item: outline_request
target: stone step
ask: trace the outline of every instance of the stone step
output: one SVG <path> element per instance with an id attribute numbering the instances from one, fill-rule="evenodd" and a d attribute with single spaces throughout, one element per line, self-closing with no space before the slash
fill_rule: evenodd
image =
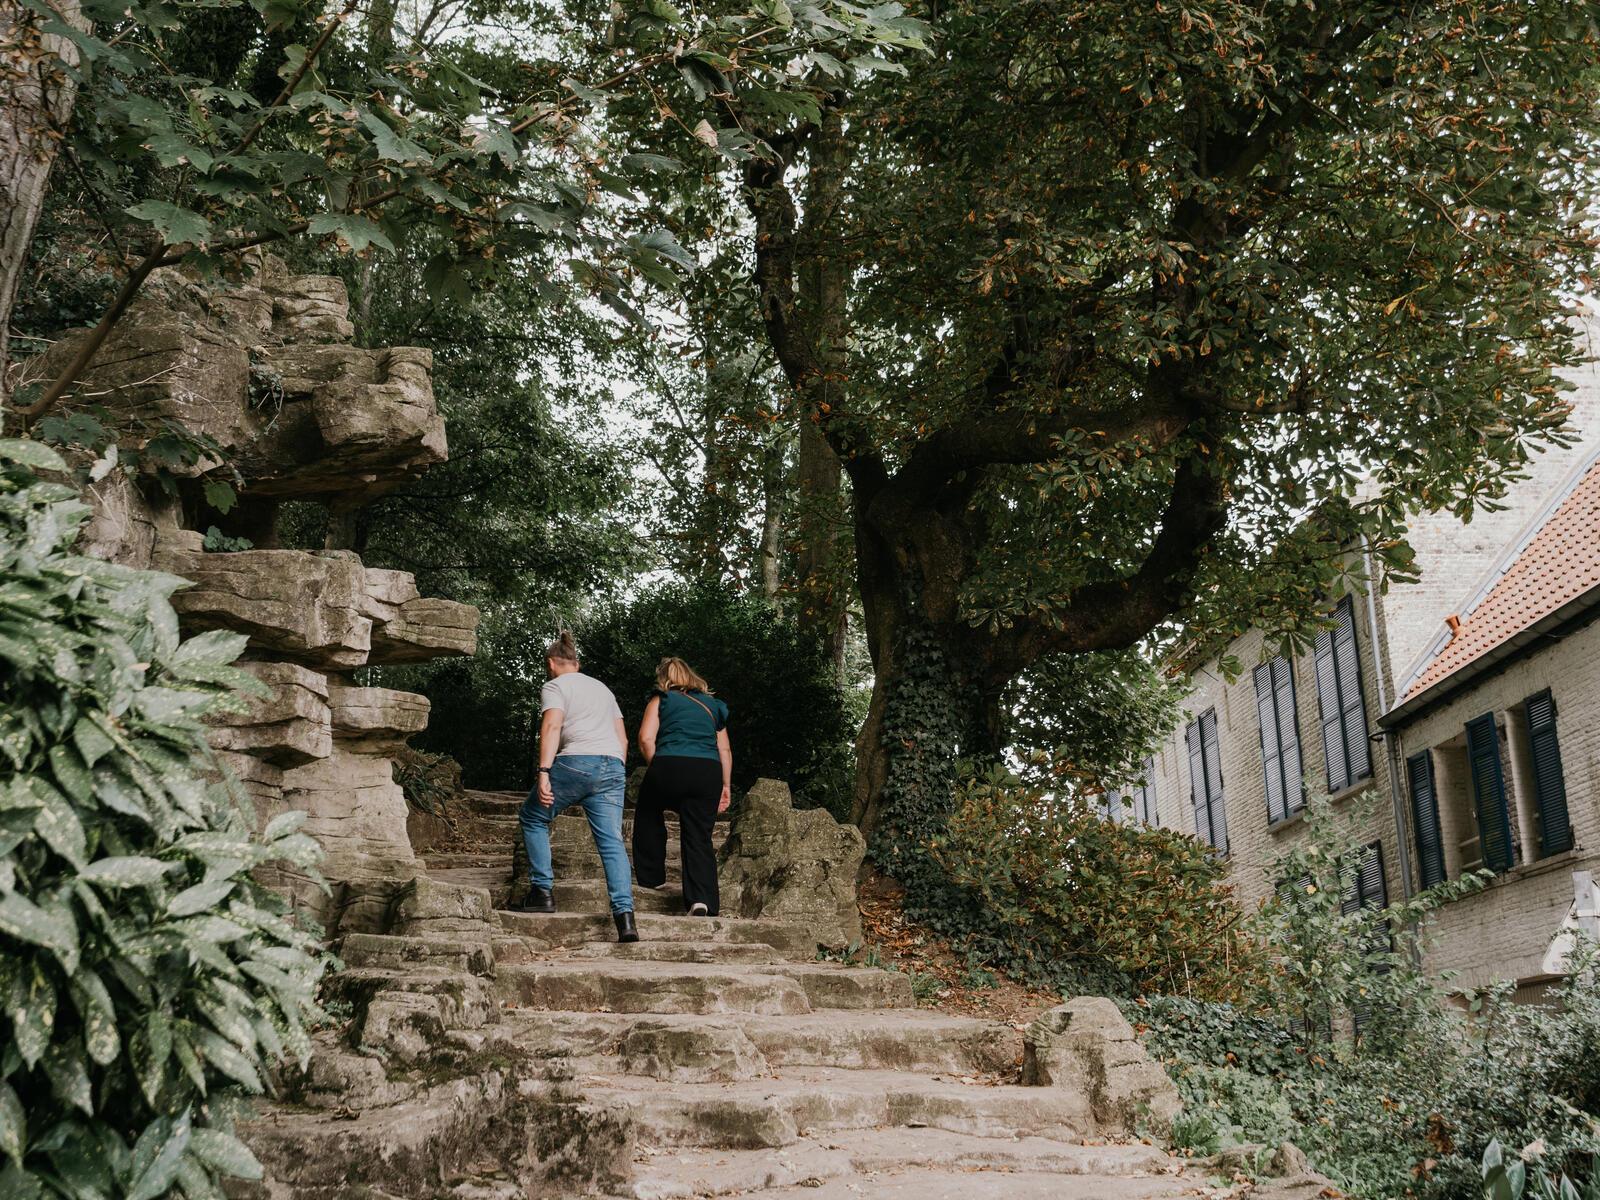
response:
<path id="1" fill-rule="evenodd" d="M 622 960 L 706 964 L 779 964 L 788 960 L 773 947 L 763 943 L 739 943 L 711 941 L 656 941 L 642 939 L 638 943 L 591 942 L 572 949 L 565 954 L 563 961 Z"/>
<path id="2" fill-rule="evenodd" d="M 642 961 L 596 960 L 585 962 L 559 961 L 508 965 L 498 970 L 495 984 L 502 1001 L 539 1009 L 641 1013 L 746 1013 L 791 1014 L 823 1009 L 871 1009 L 912 1008 L 913 1002 L 909 977 L 875 969 L 792 963 L 743 968 L 729 965 L 715 967 Z"/>
<path id="3" fill-rule="evenodd" d="M 1052 1172 L 1015 1172 L 1002 1169 L 971 1170 L 959 1168 L 923 1170 L 849 1176 L 815 1183 L 808 1179 L 795 1185 L 742 1193 L 774 1200 L 874 1200 L 1157 1200 L 1218 1194 L 1204 1187 L 1206 1180 L 1195 1177 L 1157 1177 L 1065 1176 Z M 1303 1192 L 1307 1198 L 1326 1190 Z"/>
<path id="4" fill-rule="evenodd" d="M 814 959 L 817 947 L 815 936 L 804 926 L 769 918 L 755 919 L 728 917 L 705 918 L 647 913 L 640 913 L 637 918 L 642 944 L 677 941 L 767 944 L 792 959 Z M 614 924 L 608 915 L 567 912 L 552 914 L 521 914 L 503 910 L 498 915 L 506 931 L 518 936 L 536 950 L 575 947 L 615 937 Z"/>
<path id="5" fill-rule="evenodd" d="M 747 1044 L 754 1070 L 815 1066 L 873 1070 L 905 1070 L 954 1075 L 1009 1076 L 1016 1071 L 1021 1055 L 1021 1033 L 1005 1024 L 932 1012 L 897 1010 L 884 1012 L 836 1010 L 781 1016 L 730 1014 L 717 1017 L 515 1010 L 504 1013 L 506 1031 L 518 1043 L 540 1048 L 546 1055 L 563 1054 L 585 1070 L 617 1073 L 618 1056 L 630 1035 L 648 1027 L 662 1043 L 678 1036 L 673 1060 L 686 1068 L 675 1075 L 693 1079 L 696 1065 L 706 1068 L 701 1077 L 730 1077 L 727 1063 L 714 1054 L 696 1064 L 694 1039 L 704 1036 L 718 1052 Z"/>
<path id="6" fill-rule="evenodd" d="M 469 851 L 430 851 L 421 856 L 429 873 L 474 868 L 498 872 L 502 882 L 511 878 L 514 860 L 511 852 Z M 582 879 L 603 878 L 603 870 L 597 852 L 591 847 L 552 847 L 552 868 L 558 878 Z M 665 870 L 667 879 L 674 882 L 681 878 L 681 863 L 675 849 L 666 857 Z"/>
<path id="7" fill-rule="evenodd" d="M 877 1179 L 865 1184 L 863 1177 L 914 1172 L 926 1183 L 930 1172 L 948 1174 L 954 1182 L 971 1179 L 974 1172 L 1023 1172 L 1049 1176 L 1055 1189 L 1041 1195 L 1090 1198 L 1108 1194 L 1085 1186 L 1108 1178 L 1137 1180 L 1142 1185 L 1171 1183 L 1182 1164 L 1147 1145 L 1087 1145 L 1035 1137 L 1012 1139 L 988 1138 L 936 1129 L 901 1128 L 835 1132 L 824 1140 L 804 1139 L 779 1149 L 742 1150 L 641 1147 L 636 1159 L 637 1172 L 629 1194 L 636 1200 L 687 1200 L 692 1197 L 740 1195 L 792 1188 L 811 1196 L 836 1181 L 857 1181 L 851 1200 L 876 1193 Z M 1180 1194 L 1175 1190 L 1126 1193 L 1152 1196 Z M 968 1193 L 955 1191 L 950 1195 L 965 1200 Z"/>
<path id="8" fill-rule="evenodd" d="M 558 911 L 608 914 L 611 910 L 608 890 L 599 867 L 591 878 L 581 875 L 557 878 L 552 889 Z M 495 907 L 504 909 L 514 894 L 509 872 L 497 866 L 477 866 L 439 869 L 428 868 L 429 878 L 448 884 L 487 889 Z M 672 881 L 662 889 L 633 887 L 634 911 L 644 913 L 683 915 L 686 910 L 678 884 Z M 525 890 L 520 882 L 514 892 L 520 898 Z"/>
<path id="9" fill-rule="evenodd" d="M 579 1083 L 590 1100 L 627 1107 L 643 1143 L 742 1149 L 774 1148 L 791 1145 L 803 1135 L 836 1130 L 862 1130 L 887 1127 L 928 1128 L 988 1138 L 1041 1137 L 1064 1141 L 1079 1141 L 1094 1129 L 1088 1099 L 1074 1089 L 968 1084 L 904 1072 L 804 1068 L 783 1070 L 771 1077 L 728 1083 L 675 1082 L 670 1088 L 641 1088 L 638 1079 L 625 1076 L 583 1076 Z"/>

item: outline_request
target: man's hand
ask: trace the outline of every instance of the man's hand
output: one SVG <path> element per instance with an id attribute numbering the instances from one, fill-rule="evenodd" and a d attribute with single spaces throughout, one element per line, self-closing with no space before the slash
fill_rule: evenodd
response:
<path id="1" fill-rule="evenodd" d="M 546 807 L 551 807 L 554 800 L 549 771 L 541 771 L 539 775 L 538 796 L 539 802 Z"/>
<path id="2" fill-rule="evenodd" d="M 729 785 L 726 782 L 722 787 L 717 809 L 718 814 L 725 812 L 729 808 L 731 801 L 731 794 Z"/>

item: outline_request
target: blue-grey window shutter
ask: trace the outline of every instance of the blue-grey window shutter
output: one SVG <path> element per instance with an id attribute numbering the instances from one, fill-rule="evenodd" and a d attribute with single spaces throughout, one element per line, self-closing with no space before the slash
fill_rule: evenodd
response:
<path id="1" fill-rule="evenodd" d="M 1144 758 L 1141 766 L 1143 781 L 1138 793 L 1138 818 L 1144 824 L 1152 827 L 1159 824 L 1159 812 L 1156 789 L 1156 767 L 1154 755 Z"/>
<path id="2" fill-rule="evenodd" d="M 1513 844 L 1501 766 L 1498 734 L 1493 713 L 1487 713 L 1466 723 L 1469 764 L 1483 864 L 1493 872 L 1503 872 L 1513 865 Z"/>
<path id="3" fill-rule="evenodd" d="M 1420 884 L 1425 889 L 1445 881 L 1446 872 L 1431 751 L 1422 751 L 1407 758 L 1407 770 L 1418 859 Z"/>
<path id="4" fill-rule="evenodd" d="M 1335 610 L 1336 625 L 1333 636 L 1341 703 L 1342 725 L 1349 770 L 1349 784 L 1371 775 L 1368 734 L 1358 648 L 1355 636 L 1353 600 L 1347 595 Z"/>
<path id="5" fill-rule="evenodd" d="M 1274 687 L 1279 723 L 1279 737 L 1287 814 L 1304 807 L 1305 802 L 1302 759 L 1299 741 L 1298 713 L 1292 662 L 1286 658 L 1278 658 L 1273 664 Z"/>
<path id="6" fill-rule="evenodd" d="M 1340 702 L 1332 630 L 1323 629 L 1317 632 L 1314 643 L 1314 661 L 1320 721 L 1324 745 L 1328 792 L 1333 793 L 1346 789 L 1351 780 L 1342 727 L 1342 707 Z"/>
<path id="7" fill-rule="evenodd" d="M 1216 713 L 1213 708 L 1203 715 L 1200 722 L 1205 761 L 1208 805 L 1210 812 L 1210 824 L 1213 836 L 1212 845 L 1226 855 L 1229 849 L 1222 777 L 1220 767 L 1220 753 Z"/>
<path id="8" fill-rule="evenodd" d="M 1271 663 L 1255 668 L 1253 675 L 1258 706 L 1260 740 L 1269 823 L 1284 820 L 1288 814 L 1283 777 L 1283 759 Z"/>
<path id="9" fill-rule="evenodd" d="M 1206 777 L 1202 737 L 1200 731 L 1200 723 L 1197 719 L 1186 727 L 1186 746 L 1189 762 L 1191 782 L 1191 796 L 1196 836 L 1210 844 L 1215 844 L 1210 824 L 1210 813 L 1206 798 Z"/>
<path id="10" fill-rule="evenodd" d="M 1556 727 L 1556 713 L 1552 693 L 1548 689 L 1526 699 L 1525 708 L 1536 803 L 1540 822 L 1540 856 L 1548 856 L 1572 849 L 1573 838 L 1567 803 L 1562 765 Z"/>

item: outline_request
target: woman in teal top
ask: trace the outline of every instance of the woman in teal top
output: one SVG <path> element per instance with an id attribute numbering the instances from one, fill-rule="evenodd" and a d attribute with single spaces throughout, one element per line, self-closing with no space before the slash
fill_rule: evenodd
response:
<path id="1" fill-rule="evenodd" d="M 648 768 L 641 790 L 635 818 L 633 842 L 635 875 L 641 886 L 660 887 L 665 881 L 666 830 L 664 812 L 670 808 L 679 814 L 683 877 L 683 899 L 690 916 L 718 916 L 719 907 L 716 864 L 711 835 L 715 818 L 729 806 L 732 756 L 727 730 L 728 706 L 712 695 L 706 682 L 679 657 L 667 657 L 657 666 L 657 689 L 648 701 L 641 724 L 639 744 Z"/>

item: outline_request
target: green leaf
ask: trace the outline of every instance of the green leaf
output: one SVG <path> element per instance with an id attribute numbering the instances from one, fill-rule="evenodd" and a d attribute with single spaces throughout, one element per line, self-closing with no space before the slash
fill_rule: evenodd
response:
<path id="1" fill-rule="evenodd" d="M 79 949 L 77 928 L 66 909 L 46 909 L 14 892 L 0 898 L 0 932 L 22 941 L 41 946 L 54 952 L 69 972 L 77 970 Z"/>
<path id="2" fill-rule="evenodd" d="M 93 1061 L 102 1066 L 108 1065 L 116 1059 L 120 1051 L 121 1041 L 117 1026 L 117 1012 L 109 991 L 97 973 L 85 965 L 72 980 L 71 993 L 84 1025 L 85 1048 Z"/>
<path id="3" fill-rule="evenodd" d="M 168 905 L 167 912 L 169 916 L 176 917 L 190 916 L 215 907 L 232 892 L 236 884 L 229 880 L 214 880 L 195 885 L 177 894 Z"/>
<path id="4" fill-rule="evenodd" d="M 144 856 L 118 856 L 99 859 L 90 864 L 80 872 L 79 877 L 84 880 L 111 889 L 149 886 L 160 881 L 170 867 L 160 860 Z"/>
<path id="5" fill-rule="evenodd" d="M 184 244 L 204 244 L 211 236 L 211 224 L 201 215 L 163 201 L 148 200 L 124 209 L 129 215 L 154 225 L 168 246 Z"/>
<path id="6" fill-rule="evenodd" d="M 207 1166 L 237 1179 L 259 1179 L 262 1175 L 261 1165 L 246 1145 L 232 1134 L 219 1130 L 195 1130 L 189 1148 L 191 1153 Z"/>
<path id="7" fill-rule="evenodd" d="M 97 761 L 115 749 L 115 744 L 99 725 L 87 717 L 82 717 L 75 724 L 72 735 L 73 742 L 87 766 L 92 769 Z"/>
<path id="8" fill-rule="evenodd" d="M 86 1063 L 80 1048 L 75 1042 L 57 1042 L 48 1048 L 42 1060 L 42 1065 L 51 1082 L 52 1090 L 59 1101 L 67 1107 L 76 1108 L 88 1116 L 93 1116 L 93 1094 Z"/>
<path id="9" fill-rule="evenodd" d="M 27 1130 L 25 1113 L 15 1092 L 7 1082 L 0 1080 L 0 1151 L 17 1163 L 22 1161 L 27 1143 Z"/>
<path id="10" fill-rule="evenodd" d="M 225 481 L 207 480 L 204 485 L 203 492 L 206 503 L 224 515 L 230 512 L 236 504 L 237 496 L 233 487 Z"/>
<path id="11" fill-rule="evenodd" d="M 166 1192 L 177 1177 L 179 1167 L 191 1137 L 189 1113 L 186 1109 L 175 1122 L 162 1117 L 148 1125 L 134 1146 L 127 1200 L 155 1200 Z"/>
<path id="12" fill-rule="evenodd" d="M 391 252 L 396 248 L 376 224 L 366 217 L 348 213 L 324 213 L 312 218 L 308 224 L 309 232 L 316 236 L 335 236 L 351 251 L 358 253 L 373 245 Z"/>
<path id="13" fill-rule="evenodd" d="M 430 162 L 432 157 L 426 149 L 419 144 L 397 133 L 377 115 L 369 110 L 361 114 L 361 123 L 373 134 L 374 144 L 380 158 L 399 162 L 416 164 Z"/>
<path id="14" fill-rule="evenodd" d="M 38 470 L 67 471 L 67 465 L 60 455 L 51 447 L 36 441 L 20 439 L 0 439 L 0 458 L 15 462 Z"/>
<path id="15" fill-rule="evenodd" d="M 53 786 L 40 777 L 32 777 L 25 781 L 28 790 L 41 807 L 34 824 L 35 833 L 58 854 L 78 868 L 84 865 L 87 851 L 85 834 L 81 822 L 72 807 Z"/>

